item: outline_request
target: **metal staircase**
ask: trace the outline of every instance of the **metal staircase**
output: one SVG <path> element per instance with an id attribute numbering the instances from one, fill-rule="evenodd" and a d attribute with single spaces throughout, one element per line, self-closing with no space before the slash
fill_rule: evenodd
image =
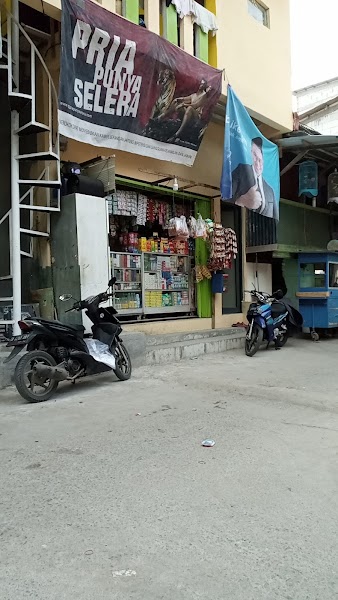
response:
<path id="1" fill-rule="evenodd" d="M 6 212 L 0 207 L 0 235 L 8 236 L 8 272 L 0 273 L 0 327 L 12 324 L 14 334 L 20 333 L 17 323 L 21 318 L 21 260 L 33 259 L 34 238 L 48 238 L 50 231 L 50 213 L 60 210 L 60 165 L 57 111 L 58 97 L 51 75 L 39 51 L 25 30 L 19 23 L 18 0 L 12 0 L 12 12 L 8 11 L 0 1 L 0 79 L 3 83 L 1 88 L 2 94 L 5 84 L 11 111 L 11 202 L 4 208 L 10 208 Z M 4 306 L 12 305 L 12 317 L 9 321 L 2 316 Z"/>

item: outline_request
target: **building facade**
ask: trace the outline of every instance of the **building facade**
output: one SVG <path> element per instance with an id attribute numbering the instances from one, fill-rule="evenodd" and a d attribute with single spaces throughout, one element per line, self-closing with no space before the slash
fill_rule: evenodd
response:
<path id="1" fill-rule="evenodd" d="M 325 135 L 337 135 L 338 131 L 338 77 L 325 81 L 294 91 L 295 107 L 299 117 L 300 123 Z"/>
<path id="2" fill-rule="evenodd" d="M 203 309 L 195 319 L 129 325 L 131 329 L 143 328 L 152 332 L 179 331 L 190 329 L 205 329 L 230 326 L 234 321 L 242 321 L 243 284 L 246 280 L 246 216 L 244 210 L 220 202 L 219 190 L 223 156 L 224 124 L 227 86 L 228 80 L 264 135 L 273 139 L 292 129 L 292 108 L 289 27 L 289 1 L 267 0 L 263 4 L 255 0 L 205 0 L 204 7 L 216 17 L 218 28 L 215 36 L 211 31 L 207 34 L 193 22 L 190 15 L 180 18 L 176 7 L 165 0 L 102 0 L 101 4 L 104 8 L 148 29 L 201 60 L 224 71 L 222 94 L 192 168 L 119 151 L 114 152 L 118 185 L 159 194 L 158 180 L 169 178 L 166 194 L 174 179 L 178 180 L 180 188 L 176 198 L 195 202 L 198 212 L 236 230 L 241 252 L 229 280 L 228 294 L 211 294 L 210 284 L 205 284 L 201 294 L 204 298 Z M 23 29 L 37 47 L 56 89 L 58 88 L 60 68 L 60 31 L 61 5 L 59 0 L 28 0 L 19 4 L 18 18 Z M 33 298 L 50 309 L 53 302 L 53 259 L 48 235 L 40 237 L 22 257 L 22 301 L 28 304 Z M 96 148 L 70 139 L 63 141 L 60 156 L 61 161 L 87 162 L 98 156 L 107 157 L 113 153 L 105 148 Z M 37 111 L 42 114 L 47 112 L 49 82 L 48 78 L 44 83 L 41 78 L 36 99 Z M 50 218 L 42 214 L 41 218 L 34 218 L 30 227 L 22 225 L 22 229 L 32 232 L 41 230 L 43 220 Z M 30 141 L 24 142 L 39 150 L 43 144 L 41 136 L 32 130 Z M 3 135 L 10 136 L 8 110 L 2 116 Z M 0 190 L 1 219 L 9 208 Z M 2 276 L 7 278 L 8 264 L 1 264 Z M 19 59 L 24 65 L 28 58 L 22 53 Z M 11 187 L 8 181 L 7 192 Z M 10 289 L 6 296 L 11 297 Z"/>

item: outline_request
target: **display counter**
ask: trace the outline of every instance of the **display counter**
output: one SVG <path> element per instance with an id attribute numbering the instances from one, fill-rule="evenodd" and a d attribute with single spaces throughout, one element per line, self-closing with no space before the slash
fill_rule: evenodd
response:
<path id="1" fill-rule="evenodd" d="M 147 315 L 177 313 L 189 313 L 191 309 L 192 286 L 191 273 L 191 260 L 190 255 L 149 252 L 139 253 L 111 252 L 111 275 L 117 279 L 113 292 L 113 305 L 121 315 Z"/>

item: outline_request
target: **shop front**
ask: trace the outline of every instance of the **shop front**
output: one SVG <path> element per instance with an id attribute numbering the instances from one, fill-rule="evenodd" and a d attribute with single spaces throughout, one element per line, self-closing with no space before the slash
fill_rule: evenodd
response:
<path id="1" fill-rule="evenodd" d="M 112 302 L 124 321 L 130 323 L 151 323 L 184 320 L 196 323 L 196 319 L 203 320 L 209 328 L 215 320 L 215 295 L 222 297 L 222 316 L 241 312 L 240 256 L 237 259 L 240 236 L 240 210 L 235 207 L 227 207 L 220 223 L 214 219 L 214 205 L 221 201 L 209 197 L 173 189 L 169 185 L 178 186 L 177 179 L 167 185 L 155 185 L 119 176 L 116 180 L 116 191 L 107 198 L 109 218 L 109 262 L 110 276 L 117 278 Z"/>
<path id="2" fill-rule="evenodd" d="M 127 327 L 156 332 L 219 328 L 228 326 L 242 319 L 237 313 L 241 313 L 241 251 L 240 208 L 225 206 L 220 220 L 214 206 L 220 207 L 220 200 L 175 189 L 169 185 L 153 184 L 117 175 L 113 190 L 104 197 L 91 196 L 80 193 L 65 194 L 61 202 L 61 213 L 52 220 L 52 239 L 53 275 L 56 298 L 71 285 L 74 297 L 92 294 L 112 277 L 116 280 L 113 290 L 112 304 Z M 185 186 L 174 178 L 173 187 Z M 95 165 L 99 176 L 104 169 Z M 62 303 L 57 303 L 58 312 L 63 310 Z"/>

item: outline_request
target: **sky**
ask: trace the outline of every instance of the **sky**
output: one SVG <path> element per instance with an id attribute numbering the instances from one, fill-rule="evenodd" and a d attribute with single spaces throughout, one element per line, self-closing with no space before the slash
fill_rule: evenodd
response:
<path id="1" fill-rule="evenodd" d="M 291 38 L 292 60 L 292 88 L 295 89 L 338 76 L 338 0 L 290 0 L 291 16 Z"/>

